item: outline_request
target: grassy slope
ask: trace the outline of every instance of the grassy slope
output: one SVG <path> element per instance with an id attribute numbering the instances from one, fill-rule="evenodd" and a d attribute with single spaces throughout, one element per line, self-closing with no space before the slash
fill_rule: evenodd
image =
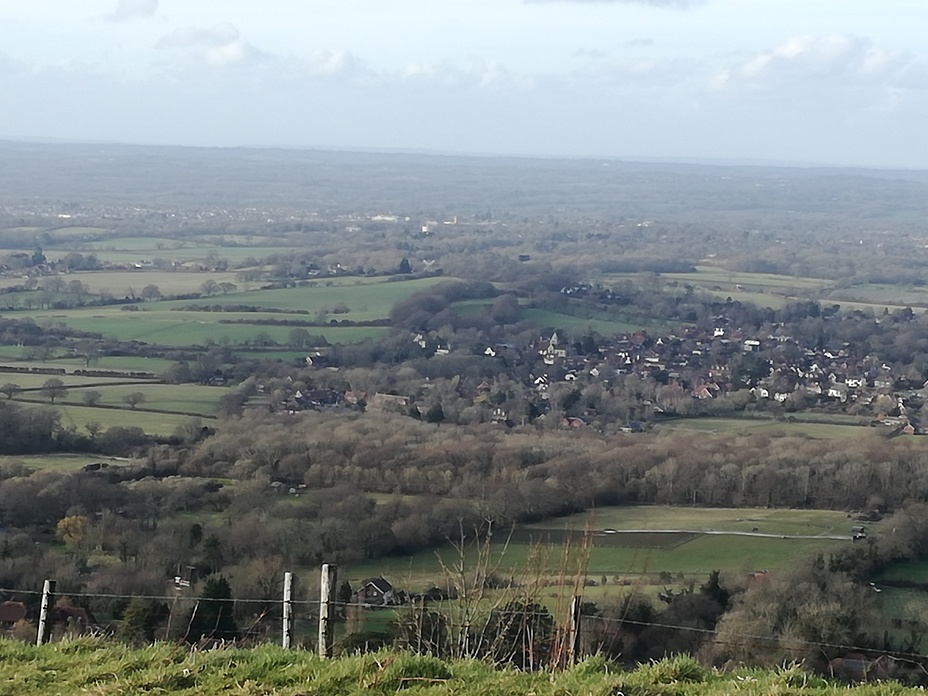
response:
<path id="1" fill-rule="evenodd" d="M 478 661 L 449 661 L 397 652 L 387 652 L 322 660 L 307 652 L 287 651 L 274 647 L 196 652 L 166 643 L 135 650 L 94 639 L 80 639 L 36 648 L 22 643 L 0 640 L 0 695 L 45 696 L 82 693 L 109 696 L 149 693 L 188 695 L 293 696 L 304 695 L 395 694 L 407 689 L 417 694 L 445 694 L 493 696 L 532 694 L 539 696 L 603 696 L 621 693 L 662 695 L 769 694 L 901 694 L 915 691 L 895 684 L 867 685 L 849 689 L 835 686 L 794 669 L 775 672 L 745 671 L 726 673 L 705 670 L 685 657 L 642 666 L 633 672 L 624 672 L 599 658 L 591 658 L 568 671 L 527 673 L 497 669 Z"/>

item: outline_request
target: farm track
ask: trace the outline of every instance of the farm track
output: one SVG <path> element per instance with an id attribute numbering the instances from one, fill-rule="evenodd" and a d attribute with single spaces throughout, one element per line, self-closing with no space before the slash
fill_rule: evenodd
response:
<path id="1" fill-rule="evenodd" d="M 607 532 L 603 530 L 596 531 L 593 536 L 612 536 L 620 534 L 664 534 L 668 533 L 702 535 L 729 536 L 738 536 L 783 539 L 826 540 L 851 541 L 852 535 L 813 535 L 779 534 L 759 532 L 750 532 L 715 530 L 659 529 L 624 529 Z"/>

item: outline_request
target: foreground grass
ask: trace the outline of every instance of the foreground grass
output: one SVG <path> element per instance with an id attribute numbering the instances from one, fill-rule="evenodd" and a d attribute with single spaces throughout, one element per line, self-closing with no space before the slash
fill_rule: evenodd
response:
<path id="1" fill-rule="evenodd" d="M 493 696 L 524 694 L 560 696 L 662 695 L 769 694 L 838 694 L 883 695 L 915 692 L 892 682 L 848 688 L 835 686 L 795 668 L 776 672 L 748 671 L 725 673 L 704 669 L 688 658 L 674 658 L 625 672 L 596 656 L 567 671 L 527 673 L 498 669 L 479 661 L 444 661 L 432 657 L 387 651 L 323 661 L 309 653 L 268 646 L 248 650 L 236 649 L 195 652 L 167 643 L 136 650 L 95 639 L 80 639 L 36 648 L 19 642 L 0 640 L 0 695 L 47 696 L 54 694 L 89 694 L 111 696 L 145 693 L 214 695 L 219 694 L 279 696 L 372 694 L 395 694 L 406 689 L 418 694 L 447 694 Z"/>

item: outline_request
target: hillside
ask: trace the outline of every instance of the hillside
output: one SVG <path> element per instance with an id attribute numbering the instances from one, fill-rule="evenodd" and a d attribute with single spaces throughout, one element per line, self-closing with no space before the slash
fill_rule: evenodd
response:
<path id="1" fill-rule="evenodd" d="M 421 694 L 480 694 L 484 696 L 519 694 L 552 695 L 646 695 L 783 694 L 902 694 L 916 691 L 893 683 L 863 685 L 851 688 L 832 684 L 794 668 L 774 672 L 742 671 L 722 673 L 703 669 L 689 658 L 676 658 L 643 666 L 632 672 L 624 672 L 600 658 L 590 658 L 569 671 L 528 673 L 495 669 L 484 662 L 446 662 L 429 656 L 383 652 L 324 661 L 311 654 L 268 646 L 255 649 L 230 649 L 196 652 L 166 643 L 137 650 L 94 639 L 78 639 L 37 648 L 20 642 L 0 639 L 0 695 L 47 696 L 54 694 L 93 694 L 97 696 L 144 693 L 213 695 L 222 694 L 281 696 L 355 694 L 394 694 L 405 688 Z"/>

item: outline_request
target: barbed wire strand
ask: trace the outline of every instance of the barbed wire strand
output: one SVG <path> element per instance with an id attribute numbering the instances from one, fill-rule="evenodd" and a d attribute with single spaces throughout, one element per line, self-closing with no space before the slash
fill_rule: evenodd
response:
<path id="1" fill-rule="evenodd" d="M 720 632 L 716 629 L 593 615 L 583 615 L 583 622 L 589 621 L 695 633 L 714 636 L 717 643 L 725 645 L 739 645 L 744 641 L 753 640 L 780 644 L 780 649 L 799 653 L 801 645 L 808 648 L 843 650 L 849 652 L 874 652 L 875 648 L 858 645 L 811 640 L 791 637 L 786 640 L 794 646 L 782 645 L 783 637 L 754 634 L 738 634 L 734 637 L 740 640 L 719 640 Z M 205 601 L 221 603 L 256 604 L 284 604 L 283 599 L 237 598 L 206 598 L 179 594 L 171 595 L 142 595 L 111 593 L 56 591 L 56 597 L 99 599 L 135 599 L 155 601 L 166 601 L 185 600 L 195 602 Z M 401 611 L 405 609 L 415 611 L 437 606 L 439 610 L 444 609 L 450 613 L 462 610 L 445 600 L 428 604 L 410 604 L 404 605 L 332 601 L 328 603 L 330 607 L 347 609 L 386 610 Z M 508 609 L 504 607 L 488 607 L 475 610 L 471 615 L 474 620 L 493 615 L 503 616 L 531 617 L 537 613 L 529 609 Z M 889 650 L 884 652 L 894 657 L 927 660 L 928 655 L 914 652 Z M 42 591 L 0 587 L 0 593 L 41 596 Z M 288 603 L 293 606 L 315 607 L 321 605 L 321 600 L 307 600 L 293 599 Z M 311 615 L 303 618 L 312 620 L 318 617 Z M 268 613 L 266 609 L 262 617 Z"/>

